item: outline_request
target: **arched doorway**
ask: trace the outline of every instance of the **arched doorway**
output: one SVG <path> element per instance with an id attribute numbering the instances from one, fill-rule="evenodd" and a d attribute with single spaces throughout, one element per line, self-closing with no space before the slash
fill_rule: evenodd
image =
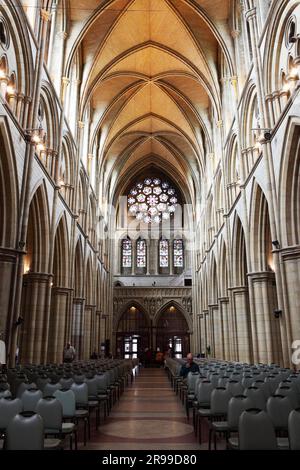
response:
<path id="1" fill-rule="evenodd" d="M 133 303 L 126 308 L 119 321 L 117 330 L 116 341 L 116 350 L 118 355 L 126 359 L 134 359 L 138 357 L 138 354 L 150 345 L 150 322 L 146 314 L 138 305 Z"/>
<path id="2" fill-rule="evenodd" d="M 186 356 L 190 350 L 190 337 L 188 324 L 183 314 L 176 305 L 170 304 L 163 309 L 158 319 L 156 333 L 156 346 L 160 348 L 161 351 L 165 351 L 171 348 L 175 357 L 179 358 L 186 357 Z"/>

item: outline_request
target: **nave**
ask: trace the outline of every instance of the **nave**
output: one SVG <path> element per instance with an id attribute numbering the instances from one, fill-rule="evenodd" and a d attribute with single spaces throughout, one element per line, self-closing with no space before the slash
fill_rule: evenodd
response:
<path id="1" fill-rule="evenodd" d="M 184 407 L 172 388 L 165 369 L 159 368 L 141 368 L 134 377 L 133 383 L 125 391 L 120 400 L 113 409 L 105 424 L 100 427 L 98 433 L 93 434 L 87 449 L 96 450 L 169 450 L 184 451 L 201 449 L 194 434 L 192 423 L 187 421 Z"/>

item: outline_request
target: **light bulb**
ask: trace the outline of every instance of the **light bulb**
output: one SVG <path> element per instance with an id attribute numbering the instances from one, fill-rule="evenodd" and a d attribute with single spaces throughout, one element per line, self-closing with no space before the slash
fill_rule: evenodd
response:
<path id="1" fill-rule="evenodd" d="M 13 86 L 9 85 L 7 87 L 7 94 L 9 95 L 13 95 L 15 92 L 15 88 Z"/>
<path id="2" fill-rule="evenodd" d="M 45 148 L 43 144 L 42 143 L 38 143 L 37 148 L 38 151 L 41 152 L 45 150 Z"/>

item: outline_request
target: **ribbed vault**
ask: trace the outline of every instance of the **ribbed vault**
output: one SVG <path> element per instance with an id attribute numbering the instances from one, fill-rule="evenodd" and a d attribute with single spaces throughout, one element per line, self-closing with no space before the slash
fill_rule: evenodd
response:
<path id="1" fill-rule="evenodd" d="M 201 181 L 205 171 L 207 156 L 213 146 L 212 120 L 219 121 L 221 113 L 220 71 L 226 69 L 229 75 L 234 75 L 234 67 L 230 59 L 232 43 L 227 25 L 229 14 L 230 0 L 223 0 L 218 2 L 187 0 L 121 0 L 100 2 L 95 0 L 70 0 L 62 11 L 72 22 L 71 34 L 66 42 L 67 56 L 65 75 L 70 76 L 74 63 L 79 58 L 82 65 L 79 104 L 79 114 L 82 121 L 88 112 L 92 120 L 89 138 L 89 153 L 94 154 L 96 148 L 102 180 L 102 195 L 112 200 L 119 182 L 132 172 L 132 168 L 154 161 L 167 171 L 172 168 L 185 181 L 192 201 L 196 198 L 197 191 L 201 192 Z"/>

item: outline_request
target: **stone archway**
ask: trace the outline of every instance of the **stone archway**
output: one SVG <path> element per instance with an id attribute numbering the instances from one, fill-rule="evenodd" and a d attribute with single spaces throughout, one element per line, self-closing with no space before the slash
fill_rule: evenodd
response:
<path id="1" fill-rule="evenodd" d="M 120 316 L 118 322 L 116 329 L 116 351 L 117 355 L 126 359 L 130 358 L 135 359 L 147 348 L 151 347 L 151 321 L 146 311 L 136 302 L 132 302 L 127 304 Z"/>
<path id="2" fill-rule="evenodd" d="M 190 333 L 191 333 L 188 322 L 183 311 L 176 302 L 170 302 L 162 308 L 156 317 L 156 348 L 159 347 L 161 351 L 166 351 L 171 347 L 175 357 L 181 358 L 186 356 L 190 350 Z"/>

